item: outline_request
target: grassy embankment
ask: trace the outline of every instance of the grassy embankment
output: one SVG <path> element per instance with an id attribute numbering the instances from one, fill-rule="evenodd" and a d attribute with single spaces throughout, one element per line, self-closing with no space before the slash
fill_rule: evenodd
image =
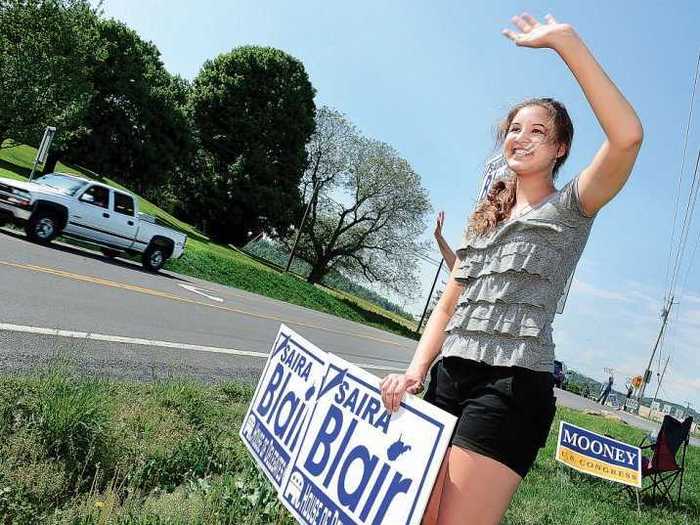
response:
<path id="1" fill-rule="evenodd" d="M 291 517 L 281 508 L 267 482 L 256 469 L 237 435 L 251 392 L 250 386 L 232 382 L 208 387 L 189 382 L 161 382 L 138 384 L 75 377 L 67 372 L 28 376 L 0 376 L 0 511 L 1 523 L 108 524 L 293 524 Z M 569 470 L 554 461 L 555 441 L 560 419 L 636 444 L 644 433 L 617 422 L 560 408 L 544 449 L 514 499 L 503 522 L 510 525 L 577 524 L 688 524 L 700 521 L 700 448 L 689 447 L 682 505 L 675 508 L 645 504 L 639 518 L 635 505 L 623 494 L 614 494 L 618 486 Z"/>
<path id="2" fill-rule="evenodd" d="M 259 262 L 243 253 L 212 242 L 190 225 L 179 220 L 145 199 L 139 197 L 140 210 L 157 217 L 162 223 L 186 233 L 189 238 L 184 255 L 178 260 L 169 261 L 164 268 L 183 274 L 230 286 L 323 312 L 409 337 L 414 338 L 415 324 L 404 318 L 352 295 L 309 284 L 299 278 L 286 274 Z M 30 172 L 36 150 L 26 145 L 0 149 L 0 176 L 22 180 L 26 180 Z M 59 163 L 56 170 L 99 180 L 115 187 L 123 187 L 109 179 L 100 177 L 89 171 Z"/>

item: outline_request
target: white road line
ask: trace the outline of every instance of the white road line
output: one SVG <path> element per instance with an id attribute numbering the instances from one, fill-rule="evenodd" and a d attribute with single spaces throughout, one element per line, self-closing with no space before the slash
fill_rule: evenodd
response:
<path id="1" fill-rule="evenodd" d="M 200 295 L 217 302 L 222 303 L 225 301 L 222 298 L 210 295 L 201 289 L 194 286 L 182 284 L 178 283 L 179 286 L 187 290 Z"/>
<path id="2" fill-rule="evenodd" d="M 0 322 L 0 331 L 5 331 L 72 338 L 146 346 L 188 350 L 208 352 L 267 359 L 268 353 L 192 344 L 119 336 L 49 328 L 10 324 Z M 403 372 L 403 368 L 354 363 L 359 367 L 369 370 L 381 370 Z"/>

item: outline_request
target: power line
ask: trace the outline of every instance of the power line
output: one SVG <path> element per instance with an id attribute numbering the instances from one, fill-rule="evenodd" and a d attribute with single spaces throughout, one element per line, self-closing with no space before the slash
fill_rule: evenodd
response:
<path id="1" fill-rule="evenodd" d="M 696 88 L 698 77 L 700 70 L 700 54 L 699 52 L 696 67 L 691 96 L 688 119 L 686 126 L 683 150 L 679 175 L 677 192 L 675 196 L 675 200 L 672 231 L 669 247 L 669 257 L 666 270 L 665 284 L 669 285 L 669 272 L 671 260 L 673 259 L 672 254 L 675 237 L 675 232 L 678 204 L 680 193 L 682 177 L 685 164 L 689 132 L 692 116 Z M 667 302 L 670 292 L 664 298 L 664 302 Z"/>
<path id="2" fill-rule="evenodd" d="M 668 293 L 669 298 L 674 295 L 678 275 L 680 270 L 681 262 L 684 253 L 688 235 L 692 221 L 692 215 L 696 204 L 698 192 L 698 165 L 700 162 L 700 151 L 699 149 L 696 161 L 687 205 L 684 217 L 683 226 L 680 236 L 676 260 L 673 268 L 672 277 Z"/>
<path id="3" fill-rule="evenodd" d="M 417 251 L 412 251 L 411 253 L 417 257 L 419 259 L 433 266 L 437 267 L 440 263 L 432 259 Z"/>
<path id="4" fill-rule="evenodd" d="M 687 124 L 686 128 L 677 192 L 675 198 L 672 232 L 669 248 L 665 281 L 664 307 L 662 313 L 662 324 L 644 373 L 643 381 L 638 394 L 639 402 L 643 400 L 644 392 L 651 379 L 651 368 L 655 354 L 659 350 L 659 368 L 660 366 L 662 348 L 664 343 L 671 307 L 680 301 L 674 301 L 677 282 L 682 267 L 682 263 L 698 194 L 698 164 L 700 160 L 700 151 L 699 149 L 691 183 L 682 224 L 674 257 L 674 247 L 677 213 L 679 207 L 680 191 L 685 163 L 689 131 L 692 120 L 692 114 L 697 81 L 700 70 L 700 54 L 699 52 L 695 71 Z M 694 251 L 687 271 L 689 272 L 694 256 Z"/>

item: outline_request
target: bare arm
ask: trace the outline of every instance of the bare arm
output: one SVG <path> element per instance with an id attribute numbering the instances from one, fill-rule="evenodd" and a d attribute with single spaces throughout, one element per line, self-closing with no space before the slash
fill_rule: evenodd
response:
<path id="1" fill-rule="evenodd" d="M 434 232 L 434 236 L 439 247 L 441 254 L 447 265 L 450 271 L 453 269 L 456 258 L 456 255 L 442 235 L 442 228 L 444 221 L 444 211 L 439 211 L 436 221 L 436 227 Z"/>
<path id="2" fill-rule="evenodd" d="M 382 397 L 385 407 L 389 410 L 394 411 L 398 409 L 402 398 L 405 392 L 416 393 L 422 384 L 431 364 L 439 353 L 446 337 L 444 330 L 456 307 L 459 296 L 463 288 L 454 278 L 454 271 L 437 305 L 430 316 L 425 329 L 418 344 L 411 363 L 404 374 L 391 374 L 385 377 L 380 383 Z"/>
<path id="3" fill-rule="evenodd" d="M 525 12 L 522 16 L 514 17 L 513 22 L 522 32 L 517 34 L 507 30 L 503 32 L 519 46 L 534 47 L 548 47 L 557 52 L 569 68 L 578 82 L 605 134 L 606 139 L 589 166 L 582 171 L 578 188 L 584 210 L 587 215 L 593 215 L 616 195 L 622 189 L 632 170 L 643 139 L 643 127 L 635 111 L 598 63 L 571 25 L 558 23 L 548 14 L 546 24 L 541 24 Z"/>
<path id="4" fill-rule="evenodd" d="M 456 257 L 455 253 L 450 247 L 445 238 L 441 236 L 436 238 L 441 254 L 447 266 L 450 271 L 454 268 Z"/>

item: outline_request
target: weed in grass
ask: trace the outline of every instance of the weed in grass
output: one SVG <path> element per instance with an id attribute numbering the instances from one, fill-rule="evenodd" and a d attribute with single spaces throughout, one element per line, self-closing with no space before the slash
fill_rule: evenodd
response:
<path id="1" fill-rule="evenodd" d="M 36 410 L 33 415 L 32 425 L 39 431 L 47 450 L 48 457 L 65 461 L 69 470 L 77 477 L 83 475 L 86 470 L 90 471 L 99 459 L 106 445 L 104 441 L 107 436 L 107 425 L 111 415 L 110 411 L 111 407 L 106 394 L 104 385 L 100 380 L 90 379 L 77 381 L 61 373 L 54 373 L 41 383 L 39 389 Z"/>
<path id="2" fill-rule="evenodd" d="M 202 477 L 211 472 L 212 460 L 214 446 L 211 436 L 197 434 L 178 444 L 174 450 L 165 455 L 152 456 L 138 469 L 129 474 L 129 485 L 147 492 L 157 487 L 167 491 L 172 491 L 182 484 Z"/>
<path id="3" fill-rule="evenodd" d="M 0 377 L 0 390 L 3 394 L 0 397 L 0 440 L 9 434 L 16 428 L 21 427 L 30 414 L 28 403 L 26 381 L 22 381 L 17 378 Z"/>
<path id="4" fill-rule="evenodd" d="M 254 386 L 249 384 L 233 382 L 219 384 L 219 388 L 226 397 L 227 400 L 234 403 L 243 403 L 247 404 L 254 394 Z"/>
<path id="5" fill-rule="evenodd" d="M 206 518 L 212 523 L 245 523 L 250 525 L 279 524 L 291 525 L 295 522 L 280 504 L 272 487 L 253 465 L 251 461 L 243 471 L 235 475 L 226 475 L 212 485 L 207 501 Z"/>
<path id="6" fill-rule="evenodd" d="M 155 384 L 155 393 L 160 404 L 165 408 L 169 408 L 174 410 L 188 421 L 192 425 L 196 428 L 202 427 L 206 414 L 207 408 L 203 400 L 202 387 L 193 381 L 187 380 L 171 380 L 163 382 L 159 382 Z"/>

